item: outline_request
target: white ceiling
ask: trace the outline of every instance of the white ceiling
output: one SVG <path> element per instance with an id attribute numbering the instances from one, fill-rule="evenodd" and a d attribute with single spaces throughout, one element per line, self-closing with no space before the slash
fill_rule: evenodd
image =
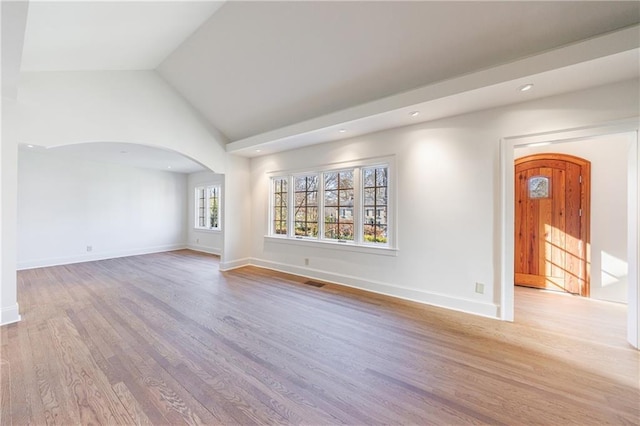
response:
<path id="1" fill-rule="evenodd" d="M 72 1 L 68 2 L 30 1 L 21 69 L 25 71 L 108 70 L 146 70 L 155 68 L 222 5 L 222 1 Z"/>
<path id="2" fill-rule="evenodd" d="M 226 150 L 242 155 L 253 156 L 467 112 L 638 77 L 640 1 L 548 1 L 458 2 L 259 1 L 149 1 L 30 1 L 20 71 L 155 69 L 231 141 Z M 536 89 L 523 96 L 513 90 L 515 85 L 530 80 L 536 78 Z M 611 32 L 634 25 L 622 38 Z M 20 41 L 21 37 L 6 38 L 3 21 L 3 60 L 6 48 L 5 39 Z M 417 109 L 423 111 L 419 117 L 408 117 L 407 112 Z M 139 156 L 150 159 L 153 153 L 149 149 Z M 3 75 L 11 62 L 3 61 Z M 336 133 L 342 127 L 349 129 L 345 134 Z"/>
<path id="3" fill-rule="evenodd" d="M 640 2 L 505 1 L 501 2 L 306 2 L 228 2 L 162 63 L 158 70 L 232 142 L 350 107 L 518 59 L 640 22 Z"/>

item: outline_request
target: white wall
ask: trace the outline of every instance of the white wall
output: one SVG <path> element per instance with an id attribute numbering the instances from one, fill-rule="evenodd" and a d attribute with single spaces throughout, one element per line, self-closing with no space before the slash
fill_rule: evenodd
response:
<path id="1" fill-rule="evenodd" d="M 252 210 L 251 257 L 255 264 L 457 309 L 495 317 L 499 313 L 500 243 L 500 140 L 504 137 L 586 126 L 638 115 L 638 81 L 634 80 L 588 90 L 387 131 L 253 159 L 251 164 Z M 399 251 L 397 256 L 383 256 L 272 242 L 264 238 L 268 223 L 268 173 L 272 171 L 309 168 L 331 163 L 385 155 L 395 155 L 397 167 L 398 233 Z M 484 294 L 474 293 L 475 282 L 486 283 Z M 310 266 L 304 266 L 304 258 L 310 258 Z"/>
<path id="2" fill-rule="evenodd" d="M 590 285 L 591 298 L 626 303 L 628 282 L 627 265 L 628 261 L 627 252 L 627 173 L 630 145 L 629 138 L 625 135 L 612 135 L 594 139 L 554 144 L 549 146 L 517 148 L 515 152 L 516 158 L 539 153 L 562 153 L 581 157 L 591 162 L 591 279 Z"/>
<path id="3" fill-rule="evenodd" d="M 195 160 L 218 173 L 223 173 L 226 162 L 225 139 L 154 71 L 97 71 L 93 72 L 50 72 L 22 73 L 16 102 L 3 98 L 2 121 L 2 242 L 0 297 L 0 325 L 20 320 L 16 289 L 17 215 L 17 179 L 18 145 L 29 143 L 45 147 L 97 141 L 136 143 L 175 151 Z"/>
<path id="4" fill-rule="evenodd" d="M 252 211 L 256 208 L 251 196 L 251 182 L 250 163 L 249 159 L 228 154 L 224 180 L 222 209 L 223 213 L 224 248 L 220 263 L 220 270 L 224 271 L 249 264 L 251 251 L 250 242 L 250 237 L 255 228 L 252 223 Z"/>
<path id="5" fill-rule="evenodd" d="M 17 117 L 19 128 L 18 141 L 48 147 L 96 141 L 103 142 L 127 142 L 153 146 L 175 151 L 200 162 L 208 168 L 219 173 L 224 173 L 225 157 L 224 138 L 210 125 L 176 92 L 155 71 L 106 71 L 102 72 L 27 72 L 21 74 L 17 108 Z"/>
<path id="6" fill-rule="evenodd" d="M 0 193 L 2 197 L 1 209 L 2 231 L 0 244 L 2 249 L 0 261 L 0 325 L 20 321 L 19 308 L 17 302 L 16 273 L 17 198 L 17 168 L 18 148 L 14 138 L 17 128 L 15 101 L 2 97 L 2 142 L 0 146 L 2 163 L 1 168 L 2 189 Z"/>
<path id="7" fill-rule="evenodd" d="M 224 222 L 221 220 L 222 230 L 207 230 L 195 228 L 195 189 L 197 186 L 210 185 L 222 185 L 222 209 L 224 209 L 224 199 L 225 195 L 224 186 L 224 175 L 218 174 L 211 172 L 201 172 L 197 173 L 193 173 L 188 176 L 188 209 L 187 222 L 188 248 L 208 253 L 219 255 L 222 253 L 223 245 L 223 236 Z"/>
<path id="8" fill-rule="evenodd" d="M 34 152 L 22 149 L 19 154 L 18 177 L 18 247 L 17 264 L 20 269 L 162 251 L 184 248 L 186 241 L 187 187 L 187 175 L 97 162 L 81 161 L 69 155 L 47 151 Z"/>

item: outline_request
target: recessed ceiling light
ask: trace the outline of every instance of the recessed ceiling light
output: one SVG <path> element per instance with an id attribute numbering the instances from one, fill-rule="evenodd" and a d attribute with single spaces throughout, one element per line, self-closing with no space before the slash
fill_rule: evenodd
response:
<path id="1" fill-rule="evenodd" d="M 340 129 L 339 132 L 341 133 L 345 133 L 346 131 L 346 129 Z"/>
<path id="2" fill-rule="evenodd" d="M 413 111 L 408 114 L 412 117 L 417 117 L 420 113 L 419 111 Z"/>
<path id="3" fill-rule="evenodd" d="M 30 148 L 34 148 L 34 145 L 30 144 L 28 144 L 27 147 Z"/>
<path id="4" fill-rule="evenodd" d="M 171 169 L 173 167 L 169 165 L 168 167 L 167 165 L 167 169 Z"/>
<path id="5" fill-rule="evenodd" d="M 524 85 L 519 88 L 519 91 L 524 92 L 531 90 L 534 86 L 533 84 L 529 83 Z"/>
<path id="6" fill-rule="evenodd" d="M 260 151 L 261 153 L 261 149 L 256 149 L 255 152 L 259 153 Z"/>

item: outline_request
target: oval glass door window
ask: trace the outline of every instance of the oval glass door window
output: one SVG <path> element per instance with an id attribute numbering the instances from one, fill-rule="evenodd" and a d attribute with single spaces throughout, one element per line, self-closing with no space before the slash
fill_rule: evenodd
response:
<path id="1" fill-rule="evenodd" d="M 528 185 L 529 198 L 534 199 L 549 198 L 550 190 L 550 179 L 545 176 L 534 176 L 529 178 Z"/>

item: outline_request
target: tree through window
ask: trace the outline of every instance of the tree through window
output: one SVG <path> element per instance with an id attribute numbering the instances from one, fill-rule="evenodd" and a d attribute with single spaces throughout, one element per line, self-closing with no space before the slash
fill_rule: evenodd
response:
<path id="1" fill-rule="evenodd" d="M 318 233 L 318 175 L 309 175 L 307 176 L 298 176 L 294 178 L 294 197 L 295 209 L 294 216 L 295 236 L 317 237 Z"/>
<path id="2" fill-rule="evenodd" d="M 220 216 L 221 194 L 221 189 L 220 185 L 211 185 L 209 186 L 201 186 L 195 188 L 195 199 L 196 203 L 195 208 L 196 213 L 195 222 L 195 228 L 202 229 L 220 230 Z"/>
<path id="3" fill-rule="evenodd" d="M 336 172 L 324 172 L 324 237 L 328 239 L 349 240 L 354 240 L 354 193 L 353 170 Z"/>
<path id="4" fill-rule="evenodd" d="M 390 246 L 389 199 L 389 168 L 387 164 L 374 165 L 370 163 L 346 169 L 336 169 L 310 173 L 272 177 L 270 193 L 270 235 L 302 239 L 316 239 L 320 241 L 332 241 L 362 245 Z"/>
<path id="5" fill-rule="evenodd" d="M 363 237 L 366 242 L 377 243 L 387 243 L 388 221 L 387 223 L 388 209 L 388 169 L 385 167 L 363 168 L 363 185 L 364 197 L 363 208 L 364 212 L 363 227 Z"/>

